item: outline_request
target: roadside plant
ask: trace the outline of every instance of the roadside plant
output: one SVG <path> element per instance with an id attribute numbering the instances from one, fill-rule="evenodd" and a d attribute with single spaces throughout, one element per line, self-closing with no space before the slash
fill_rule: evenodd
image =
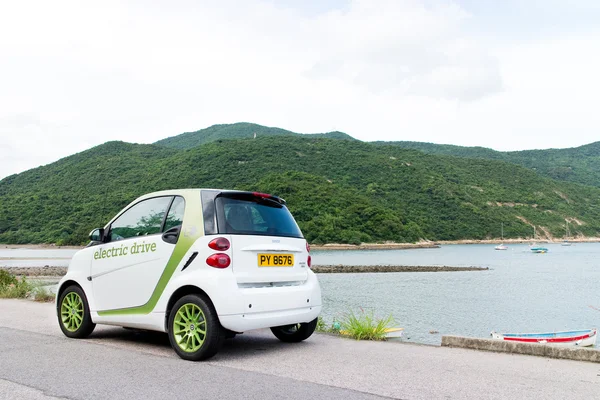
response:
<path id="1" fill-rule="evenodd" d="M 359 314 L 352 312 L 345 314 L 341 320 L 341 328 L 340 333 L 344 334 L 357 340 L 372 340 L 377 341 L 386 340 L 386 330 L 393 327 L 394 322 L 393 317 L 390 315 L 384 318 L 377 318 L 372 311 L 366 312 L 362 308 Z"/>
<path id="2" fill-rule="evenodd" d="M 0 269 L 0 289 L 2 289 L 12 284 L 16 284 L 18 282 L 17 281 L 16 277 L 12 274 L 5 270 Z"/>
<path id="3" fill-rule="evenodd" d="M 55 299 L 55 294 L 49 291 L 47 288 L 43 287 L 37 287 L 34 291 L 34 300 L 38 302 L 53 302 Z"/>
<path id="4" fill-rule="evenodd" d="M 318 318 L 316 330 L 319 332 L 328 333 L 335 333 L 339 334 L 341 327 L 340 323 L 334 320 L 332 324 L 328 325 L 325 321 L 322 316 L 319 316 Z"/>
<path id="5" fill-rule="evenodd" d="M 327 332 L 328 330 L 328 329 L 327 325 L 322 317 L 323 316 L 319 316 L 317 322 L 316 330 L 319 332 Z"/>
<path id="6" fill-rule="evenodd" d="M 25 277 L 18 278 L 14 275 L 4 270 L 0 270 L 0 298 L 26 298 L 31 295 L 34 287 Z"/>

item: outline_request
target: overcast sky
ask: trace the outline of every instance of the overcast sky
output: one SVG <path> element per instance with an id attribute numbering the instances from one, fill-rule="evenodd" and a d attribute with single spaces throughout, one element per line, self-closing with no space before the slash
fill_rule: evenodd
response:
<path id="1" fill-rule="evenodd" d="M 0 178 L 44 164 L 110 140 L 144 143 L 217 124 L 245 121 L 307 133 L 340 130 L 362 140 L 406 140 L 488 147 L 504 150 L 576 146 L 600 140 L 600 2 L 596 0 L 356 0 L 125 1 L 18 1 L 0 2 Z"/>

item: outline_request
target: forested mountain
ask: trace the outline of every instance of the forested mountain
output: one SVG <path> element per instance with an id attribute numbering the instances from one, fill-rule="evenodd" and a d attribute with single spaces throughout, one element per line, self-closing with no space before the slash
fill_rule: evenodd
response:
<path id="1" fill-rule="evenodd" d="M 419 150 L 431 154 L 446 155 L 460 157 L 500 160 L 529 168 L 544 176 L 559 180 L 574 182 L 600 187 L 600 141 L 590 144 L 574 148 L 502 152 L 487 148 L 479 147 L 467 147 L 451 145 L 444 145 L 421 142 L 396 141 L 394 142 L 373 142 L 377 144 L 398 146 L 403 148 Z M 318 134 L 300 134 L 278 128 L 267 127 L 250 123 L 236 123 L 216 125 L 198 131 L 185 133 L 164 139 L 154 143 L 163 146 L 178 149 L 189 149 L 215 140 L 253 138 L 255 133 L 259 137 L 277 135 L 289 135 L 305 137 L 323 137 L 335 139 L 355 139 L 342 132 L 333 132 Z"/>
<path id="2" fill-rule="evenodd" d="M 542 175 L 555 179 L 580 183 L 600 187 L 600 142 L 596 142 L 575 148 L 534 150 L 503 152 L 481 147 L 464 147 L 452 145 L 443 145 L 430 143 L 398 141 L 399 142 L 375 142 L 384 145 L 395 145 L 403 148 L 419 150 L 430 154 L 451 155 L 451 156 L 500 160 L 523 166 L 531 169 Z"/>
<path id="3" fill-rule="evenodd" d="M 350 136 L 341 132 L 334 132 L 311 134 L 301 134 L 278 128 L 264 126 L 256 124 L 241 122 L 243 123 L 225 124 L 214 125 L 194 132 L 188 132 L 161 140 L 155 143 L 155 144 L 172 148 L 181 149 L 189 149 L 212 141 L 228 139 L 247 139 L 254 138 L 255 133 L 257 137 L 283 135 L 309 137 L 323 137 L 335 139 L 342 139 L 355 140 Z"/>
<path id="4" fill-rule="evenodd" d="M 311 243 L 396 241 L 480 239 L 499 236 L 501 222 L 506 237 L 527 237 L 533 234 L 532 223 L 538 227 L 538 233 L 562 236 L 566 219 L 571 221 L 571 229 L 574 235 L 598 236 L 600 229 L 600 189 L 582 185 L 545 178 L 528 169 L 501 161 L 432 155 L 395 146 L 386 146 L 351 140 L 338 140 L 300 135 L 258 135 L 255 139 L 217 140 L 184 151 L 162 146 L 109 142 L 51 164 L 0 180 L 0 243 L 57 242 L 63 244 L 84 244 L 89 230 L 103 225 L 125 205 L 139 195 L 152 191 L 174 188 L 206 187 L 263 191 L 283 196 Z"/>

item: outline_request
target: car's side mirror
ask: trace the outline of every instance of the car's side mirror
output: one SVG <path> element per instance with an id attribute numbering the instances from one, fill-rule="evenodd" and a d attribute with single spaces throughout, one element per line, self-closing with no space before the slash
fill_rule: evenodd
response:
<path id="1" fill-rule="evenodd" d="M 104 233 L 104 229 L 102 228 L 97 228 L 99 229 L 95 229 L 90 232 L 89 237 L 92 242 L 101 242 L 103 241 Z"/>

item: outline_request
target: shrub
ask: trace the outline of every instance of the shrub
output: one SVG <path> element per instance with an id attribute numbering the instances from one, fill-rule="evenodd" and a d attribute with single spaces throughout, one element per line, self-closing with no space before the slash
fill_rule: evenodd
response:
<path id="1" fill-rule="evenodd" d="M 27 298 L 32 292 L 34 288 L 32 284 L 28 282 L 24 276 L 20 279 L 17 278 L 12 274 L 5 270 L 0 270 L 0 298 Z"/>
<path id="2" fill-rule="evenodd" d="M 393 327 L 392 326 L 394 322 L 391 315 L 382 319 L 374 317 L 373 312 L 365 312 L 362 308 L 359 314 L 351 312 L 344 316 L 341 321 L 341 329 L 340 333 L 351 337 L 357 340 L 386 340 L 386 330 Z"/>
<path id="3" fill-rule="evenodd" d="M 5 270 L 0 270 L 0 289 L 1 289 L 12 284 L 16 284 L 18 282 L 17 281 L 16 277 L 12 274 Z"/>

